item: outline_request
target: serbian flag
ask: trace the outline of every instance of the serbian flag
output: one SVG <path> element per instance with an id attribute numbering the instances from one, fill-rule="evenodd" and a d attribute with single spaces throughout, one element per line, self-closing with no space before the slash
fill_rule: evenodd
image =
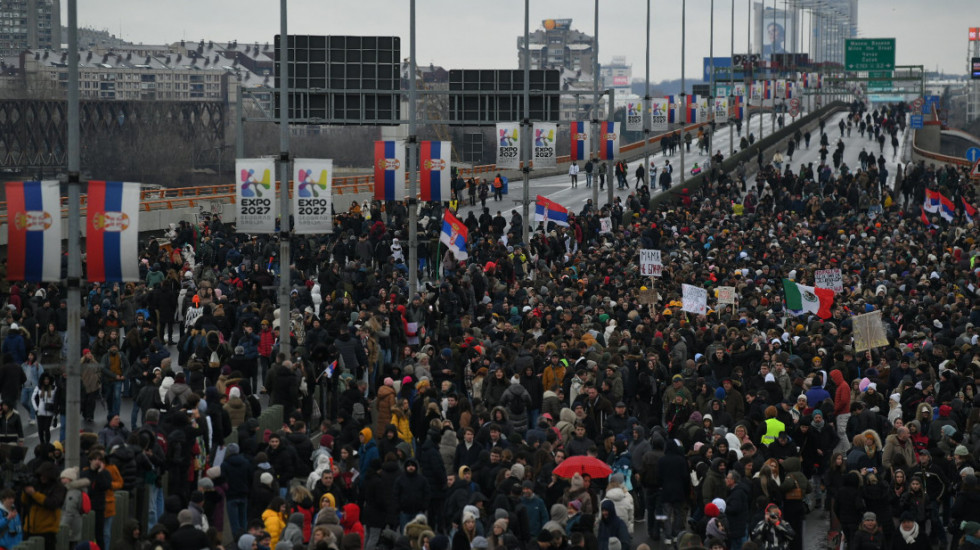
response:
<path id="1" fill-rule="evenodd" d="M 440 241 L 445 244 L 458 260 L 466 260 L 468 256 L 466 244 L 468 233 L 467 227 L 447 208 L 444 214 L 442 231 L 440 237 Z"/>
<path id="2" fill-rule="evenodd" d="M 561 226 L 568 227 L 568 210 L 563 206 L 558 203 L 540 195 L 537 194 L 535 212 L 535 221 L 544 221 L 546 228 L 549 221 Z"/>
<path id="3" fill-rule="evenodd" d="M 420 145 L 420 196 L 422 201 L 431 202 L 446 202 L 450 200 L 451 194 L 451 141 L 422 141 Z"/>
<path id="4" fill-rule="evenodd" d="M 571 160 L 576 161 L 587 160 L 590 155 L 590 143 L 588 122 L 582 121 L 572 121 L 570 125 L 571 146 L 570 151 Z"/>
<path id="5" fill-rule="evenodd" d="M 685 103 L 686 121 L 690 124 L 699 122 L 698 117 L 698 96 L 691 94 L 685 96 Z"/>
<path id="6" fill-rule="evenodd" d="M 403 142 L 390 140 L 375 142 L 374 175 L 374 196 L 376 200 L 405 200 L 405 151 Z"/>
<path id="7" fill-rule="evenodd" d="M 600 133 L 601 138 L 600 145 L 600 159 L 605 160 L 613 160 L 619 156 L 619 136 L 617 132 L 617 122 L 604 121 L 600 123 L 601 128 Z"/>
<path id="8" fill-rule="evenodd" d="M 940 209 L 941 196 L 939 192 L 934 190 L 926 189 L 925 194 L 925 199 L 923 207 L 926 212 L 933 213 L 938 213 Z"/>
<path id="9" fill-rule="evenodd" d="M 744 119 L 744 100 L 743 96 L 734 96 L 733 112 L 733 116 L 738 119 Z"/>
<path id="10" fill-rule="evenodd" d="M 677 107 L 676 102 L 676 98 L 674 95 L 665 96 L 666 102 L 667 100 L 668 106 L 668 124 L 676 123 L 676 109 Z"/>
<path id="11" fill-rule="evenodd" d="M 965 198 L 961 197 L 961 201 L 964 208 L 966 218 L 968 222 L 972 223 L 975 218 L 977 210 L 968 203 Z"/>
<path id="12" fill-rule="evenodd" d="M 952 222 L 955 214 L 955 205 L 952 200 L 940 194 L 940 208 L 939 213 L 942 218 L 948 222 Z"/>
<path id="13" fill-rule="evenodd" d="M 926 213 L 926 211 L 924 207 L 920 207 L 921 209 L 921 214 L 920 218 L 923 223 L 928 227 L 932 227 L 933 225 L 930 220 Z"/>
<path id="14" fill-rule="evenodd" d="M 61 280 L 62 230 L 61 209 L 58 180 L 44 181 L 8 182 L 6 186 L 8 243 L 7 250 L 7 279 L 14 281 L 50 282 Z"/>
<path id="15" fill-rule="evenodd" d="M 88 185 L 86 231 L 86 248 L 87 280 L 94 282 L 116 282 L 139 281 L 138 242 L 140 195 L 140 185 L 136 183 L 90 181 Z"/>
<path id="16" fill-rule="evenodd" d="M 763 99 L 772 99 L 772 80 L 763 80 L 762 83 L 762 87 Z"/>
<path id="17" fill-rule="evenodd" d="M 810 88 L 810 84 L 809 73 L 802 73 L 802 86 L 805 90 Z"/>
<path id="18" fill-rule="evenodd" d="M 783 283 L 786 299 L 786 309 L 792 312 L 807 312 L 815 314 L 825 320 L 831 316 L 831 309 L 834 299 L 834 290 L 803 285 L 784 278 Z"/>

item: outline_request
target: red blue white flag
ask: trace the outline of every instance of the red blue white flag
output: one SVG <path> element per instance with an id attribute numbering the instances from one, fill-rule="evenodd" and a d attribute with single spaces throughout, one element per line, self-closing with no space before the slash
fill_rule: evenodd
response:
<path id="1" fill-rule="evenodd" d="M 45 181 L 7 182 L 6 187 L 8 240 L 7 253 L 7 279 L 15 281 L 29 281 L 36 282 L 61 280 L 62 230 L 61 208 L 58 181 Z"/>
<path id="2" fill-rule="evenodd" d="M 772 84 L 773 84 L 771 80 L 764 80 L 762 89 L 763 93 L 763 99 L 772 99 Z"/>
<path id="3" fill-rule="evenodd" d="M 691 124 L 699 122 L 698 117 L 698 96 L 691 94 L 685 95 L 685 103 L 686 123 Z"/>
<path id="4" fill-rule="evenodd" d="M 677 107 L 676 96 L 672 95 L 665 96 L 667 103 L 667 108 L 668 124 L 672 124 L 677 122 L 676 111 L 677 113 Z"/>
<path id="5" fill-rule="evenodd" d="M 93 282 L 124 282 L 140 280 L 138 257 L 138 240 L 140 197 L 140 185 L 136 183 L 90 181 L 88 185 L 86 232 L 86 279 Z"/>
<path id="6" fill-rule="evenodd" d="M 468 256 L 466 243 L 468 235 L 468 228 L 447 208 L 444 214 L 442 231 L 440 237 L 440 241 L 445 244 L 458 260 L 466 260 Z"/>
<path id="7" fill-rule="evenodd" d="M 618 127 L 616 122 L 604 121 L 601 124 L 600 134 L 601 138 L 600 143 L 600 159 L 605 160 L 613 160 L 619 156 L 619 136 L 617 132 Z"/>
<path id="8" fill-rule="evenodd" d="M 537 194 L 535 210 L 535 221 L 544 221 L 547 229 L 547 222 L 552 222 L 557 225 L 569 227 L 567 208 L 552 200 Z"/>
<path id="9" fill-rule="evenodd" d="M 570 135 L 571 141 L 570 156 L 572 161 L 580 161 L 588 159 L 590 155 L 590 140 L 588 122 L 582 121 L 574 121 L 570 123 Z"/>
<path id="10" fill-rule="evenodd" d="M 937 191 L 926 189 L 925 194 L 925 200 L 922 208 L 927 212 L 932 213 L 938 213 L 940 209 L 940 193 Z"/>
<path id="11" fill-rule="evenodd" d="M 433 202 L 448 202 L 451 197 L 451 141 L 422 141 L 420 147 L 420 197 L 422 201 Z"/>
<path id="12" fill-rule="evenodd" d="M 942 218 L 948 222 L 952 222 L 955 215 L 955 205 L 952 200 L 940 194 L 940 208 L 939 213 Z"/>
<path id="13" fill-rule="evenodd" d="M 405 200 L 405 150 L 403 142 L 391 140 L 375 142 L 374 176 L 375 182 L 374 194 L 375 200 L 387 201 L 392 200 Z"/>
<path id="14" fill-rule="evenodd" d="M 977 211 L 973 206 L 968 203 L 964 197 L 961 197 L 961 201 L 964 208 L 966 220 L 971 223 L 974 221 Z"/>

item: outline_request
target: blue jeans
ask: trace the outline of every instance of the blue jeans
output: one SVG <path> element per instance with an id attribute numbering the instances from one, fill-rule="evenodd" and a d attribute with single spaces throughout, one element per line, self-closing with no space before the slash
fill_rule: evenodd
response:
<path id="1" fill-rule="evenodd" d="M 29 414 L 30 420 L 36 420 L 36 410 L 32 401 L 32 395 L 34 391 L 34 388 L 23 387 L 21 393 L 21 403 L 28 412 Z"/>
<path id="2" fill-rule="evenodd" d="M 148 525 L 155 525 L 164 512 L 164 492 L 162 488 L 158 487 L 154 484 L 148 484 L 147 486 L 149 490 L 148 521 Z"/>
<path id="3" fill-rule="evenodd" d="M 107 549 L 111 543 L 111 533 L 112 525 L 114 517 L 106 517 L 103 532 L 103 538 L 105 543 Z"/>
<path id="4" fill-rule="evenodd" d="M 245 532 L 247 525 L 247 508 L 248 500 L 243 498 L 237 499 L 227 499 L 227 505 L 228 513 L 233 535 L 236 539 Z"/>
<path id="5" fill-rule="evenodd" d="M 135 431 L 138 427 L 137 420 L 142 419 L 145 415 L 137 404 L 133 403 L 130 426 L 129 427 L 131 431 Z"/>
<path id="6" fill-rule="evenodd" d="M 107 420 L 118 414 L 120 410 L 121 402 L 122 382 L 117 380 L 103 384 L 103 395 L 107 409 Z"/>

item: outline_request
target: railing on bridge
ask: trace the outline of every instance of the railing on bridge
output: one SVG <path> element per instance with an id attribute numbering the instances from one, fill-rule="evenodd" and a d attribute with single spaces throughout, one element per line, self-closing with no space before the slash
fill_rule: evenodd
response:
<path id="1" fill-rule="evenodd" d="M 236 197 L 235 184 L 222 184 L 190 187 L 145 189 L 141 193 L 141 211 L 167 210 L 205 206 L 215 202 L 233 203 Z M 338 177 L 333 179 L 333 192 L 338 195 L 368 193 L 373 190 L 374 178 L 373 174 Z M 649 138 L 620 146 L 621 154 L 642 152 L 645 146 L 658 144 L 663 138 L 681 130 L 676 129 Z M 459 172 L 460 176 L 466 178 L 497 173 L 496 164 L 474 166 L 470 168 L 461 168 Z M 695 131 L 709 123 L 697 123 L 685 127 L 683 131 Z M 570 154 L 556 158 L 559 164 L 571 162 Z M 86 195 L 81 195 L 81 211 L 84 216 L 87 201 Z M 67 197 L 62 197 L 62 215 L 67 215 Z M 0 201 L 0 213 L 6 213 L 6 201 Z"/>

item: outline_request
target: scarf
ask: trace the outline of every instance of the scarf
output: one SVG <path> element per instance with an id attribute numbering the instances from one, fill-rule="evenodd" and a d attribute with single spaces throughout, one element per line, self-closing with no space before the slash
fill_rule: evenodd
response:
<path id="1" fill-rule="evenodd" d="M 915 540 L 919 534 L 919 527 L 917 523 L 913 522 L 913 525 L 912 529 L 907 531 L 904 527 L 900 526 L 900 532 L 906 544 L 913 544 Z"/>
<path id="2" fill-rule="evenodd" d="M 819 422 L 815 419 L 814 418 L 811 422 L 811 427 L 816 430 L 819 431 L 825 426 L 825 422 L 821 416 L 821 420 Z"/>

